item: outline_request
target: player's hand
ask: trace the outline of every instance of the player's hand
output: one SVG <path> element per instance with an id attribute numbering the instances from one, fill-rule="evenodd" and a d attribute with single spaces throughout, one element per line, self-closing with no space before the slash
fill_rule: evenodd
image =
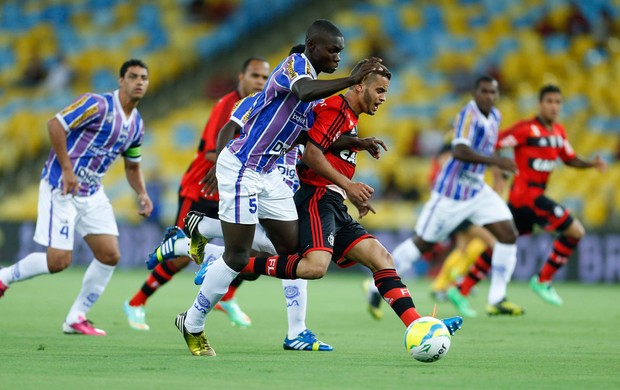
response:
<path id="1" fill-rule="evenodd" d="M 364 183 L 358 182 L 351 182 L 345 189 L 347 196 L 354 205 L 359 209 L 360 207 L 367 206 L 368 201 L 374 192 L 373 188 Z"/>
<path id="2" fill-rule="evenodd" d="M 216 166 L 212 166 L 206 174 L 204 178 L 200 180 L 199 184 L 203 185 L 202 189 L 202 193 L 209 196 L 214 195 L 218 189 L 218 185 L 216 175 Z"/>
<path id="3" fill-rule="evenodd" d="M 512 173 L 516 173 L 517 169 L 516 163 L 511 159 L 506 157 L 499 157 L 496 164 L 495 165 L 499 168 L 504 171 L 508 171 Z"/>
<path id="4" fill-rule="evenodd" d="M 146 218 L 150 216 L 153 210 L 153 204 L 148 194 L 145 192 L 146 193 L 139 194 L 138 197 L 138 201 L 140 209 L 138 212 L 139 215 Z"/>
<path id="5" fill-rule="evenodd" d="M 72 195 L 76 195 L 78 191 L 79 187 L 78 179 L 72 169 L 71 170 L 67 169 L 68 170 L 62 169 L 62 190 L 61 194 L 64 195 L 70 194 Z"/>
<path id="6" fill-rule="evenodd" d="M 357 64 L 361 64 L 361 66 L 351 72 L 350 77 L 354 80 L 354 84 L 359 84 L 363 81 L 365 77 L 371 73 L 379 71 L 383 69 L 388 70 L 381 63 L 383 59 L 376 57 L 370 57 L 372 58 L 362 60 Z"/>
<path id="7" fill-rule="evenodd" d="M 371 156 L 376 159 L 380 159 L 381 149 L 382 147 L 386 152 L 388 149 L 385 143 L 381 140 L 374 137 L 369 137 L 360 139 L 361 144 L 359 149 L 368 151 Z"/>
<path id="8" fill-rule="evenodd" d="M 592 162 L 593 166 L 594 167 L 601 172 L 605 172 L 607 169 L 607 165 L 606 161 L 601 158 L 600 156 L 596 156 Z"/>
<path id="9" fill-rule="evenodd" d="M 369 213 L 367 212 L 373 212 L 371 213 L 376 214 L 376 212 L 375 210 L 370 203 L 367 202 L 366 204 L 360 207 L 357 207 L 359 214 L 359 218 L 361 219 Z"/>

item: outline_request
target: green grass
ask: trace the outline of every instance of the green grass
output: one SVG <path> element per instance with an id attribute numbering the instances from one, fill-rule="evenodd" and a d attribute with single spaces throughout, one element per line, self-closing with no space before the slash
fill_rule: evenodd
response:
<path id="1" fill-rule="evenodd" d="M 510 298 L 526 307 L 528 313 L 522 318 L 486 318 L 467 319 L 462 330 L 453 338 L 450 351 L 444 359 L 434 364 L 419 363 L 409 357 L 403 347 L 403 325 L 386 307 L 386 317 L 380 322 L 372 320 L 365 310 L 360 287 L 362 278 L 359 273 L 330 273 L 322 280 L 309 283 L 308 325 L 322 339 L 336 347 L 332 353 L 313 353 L 282 350 L 281 344 L 286 332 L 286 315 L 280 281 L 264 277 L 255 282 L 248 282 L 238 291 L 238 300 L 254 322 L 251 328 L 243 330 L 230 326 L 225 315 L 216 311 L 208 317 L 206 332 L 218 355 L 214 358 L 191 357 L 173 322 L 176 315 L 192 303 L 196 293 L 191 271 L 182 273 L 150 299 L 146 316 L 152 329 L 148 332 L 133 331 L 127 326 L 121 303 L 140 287 L 148 272 L 119 270 L 89 317 L 109 333 L 107 337 L 86 337 L 61 334 L 61 324 L 81 284 L 83 269 L 75 268 L 50 277 L 46 276 L 14 285 L 0 301 L 0 389 L 65 389 L 69 388 L 158 389 L 206 388 L 213 389 L 336 389 L 459 388 L 528 389 L 532 388 L 577 389 L 601 389 L 620 388 L 620 298 L 618 285 L 557 284 L 566 304 L 561 308 L 550 307 L 537 299 L 523 283 L 513 283 L 509 288 Z M 421 314 L 430 314 L 433 303 L 428 296 L 428 281 L 411 279 L 408 284 Z M 482 284 L 473 300 L 476 309 L 482 313 L 488 284 Z M 439 318 L 456 314 L 449 304 L 438 304 Z"/>

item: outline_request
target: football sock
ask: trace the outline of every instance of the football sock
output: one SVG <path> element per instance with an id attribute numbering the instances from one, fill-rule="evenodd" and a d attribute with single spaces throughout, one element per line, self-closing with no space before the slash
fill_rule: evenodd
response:
<path id="1" fill-rule="evenodd" d="M 219 301 L 227 301 L 233 299 L 235 294 L 238 287 L 242 284 L 243 280 L 238 277 L 236 277 L 230 284 L 227 291 L 222 297 Z"/>
<path id="2" fill-rule="evenodd" d="M 395 269 L 384 269 L 373 273 L 375 284 L 383 298 L 391 307 L 393 311 L 397 314 L 407 328 L 412 322 L 421 317 L 416 309 L 407 287 L 402 282 Z"/>
<path id="3" fill-rule="evenodd" d="M 205 237 L 210 239 L 217 238 L 223 238 L 223 235 L 220 220 L 211 218 L 206 216 L 204 216 L 198 225 L 198 229 L 201 234 Z"/>
<path id="4" fill-rule="evenodd" d="M 515 244 L 507 244 L 496 242 L 493 249 L 490 285 L 488 296 L 488 303 L 494 305 L 498 303 L 506 297 L 507 286 L 512 276 L 517 261 L 516 256 L 517 249 Z"/>
<path id="5" fill-rule="evenodd" d="M 465 262 L 465 253 L 461 249 L 455 248 L 445 259 L 440 270 L 436 276 L 431 286 L 431 291 L 443 291 L 447 289 L 450 285 L 452 278 L 453 270 L 460 264 Z"/>
<path id="6" fill-rule="evenodd" d="M 488 245 L 481 239 L 477 238 L 473 238 L 467 245 L 465 249 L 463 262 L 459 263 L 453 268 L 451 277 L 453 281 L 466 274 L 469 269 L 484 252 Z"/>
<path id="7" fill-rule="evenodd" d="M 15 282 L 23 281 L 39 275 L 50 273 L 47 262 L 47 257 L 46 253 L 40 252 L 36 252 L 28 255 L 16 263 L 6 268 L 0 269 L 0 281 L 7 286 Z"/>
<path id="8" fill-rule="evenodd" d="M 86 314 L 92 307 L 104 291 L 111 278 L 116 267 L 104 264 L 97 259 L 93 259 L 86 271 L 83 278 L 82 287 L 67 316 L 66 323 L 71 324 L 78 322 L 78 317 L 82 316 L 86 318 Z"/>
<path id="9" fill-rule="evenodd" d="M 579 243 L 579 239 L 578 239 L 561 235 L 553 242 L 553 248 L 549 257 L 541 269 L 539 276 L 539 282 L 546 282 L 551 281 L 554 275 L 557 271 L 559 269 L 568 262 L 569 257 Z"/>
<path id="10" fill-rule="evenodd" d="M 252 249 L 258 252 L 266 253 L 272 255 L 277 255 L 277 252 L 272 242 L 267 236 L 266 232 L 261 225 L 257 225 L 255 232 L 254 238 L 252 244 Z"/>
<path id="11" fill-rule="evenodd" d="M 145 305 L 148 298 L 163 285 L 169 281 L 180 270 L 170 261 L 165 261 L 157 265 L 150 274 L 141 288 L 129 302 L 129 306 L 136 306 Z"/>
<path id="12" fill-rule="evenodd" d="M 468 296 L 471 290 L 478 282 L 486 277 L 491 267 L 492 257 L 492 249 L 488 248 L 478 258 L 474 264 L 473 264 L 468 273 L 458 287 L 462 295 Z"/>
<path id="13" fill-rule="evenodd" d="M 208 242 L 205 246 L 204 252 L 204 256 L 203 260 L 205 261 L 209 259 L 210 256 L 212 259 L 216 259 L 220 257 L 221 257 L 225 250 L 224 246 L 217 245 L 209 243 Z"/>
<path id="14" fill-rule="evenodd" d="M 422 255 L 420 251 L 414 243 L 412 238 L 408 238 L 408 239 L 404 241 L 395 248 L 392 253 L 392 257 L 394 258 L 395 266 L 396 270 L 401 274 L 409 268 L 410 268 L 412 264 L 420 259 Z"/>
<path id="15" fill-rule="evenodd" d="M 204 324 L 207 315 L 219 301 L 226 292 L 231 282 L 240 273 L 231 269 L 225 262 L 221 256 L 209 266 L 197 297 L 192 306 L 188 309 L 185 324 L 186 329 L 191 333 L 198 333 L 204 330 Z"/>
<path id="16" fill-rule="evenodd" d="M 245 268 L 240 272 L 245 272 L 270 276 L 282 279 L 297 279 L 296 273 L 297 267 L 301 259 L 300 255 L 294 254 L 296 255 L 280 256 L 274 256 L 266 258 L 251 258 Z"/>
<path id="17" fill-rule="evenodd" d="M 181 256 L 190 257 L 189 252 L 191 240 L 190 238 L 180 238 L 175 241 L 173 250 L 175 255 L 177 256 Z"/>
<path id="18" fill-rule="evenodd" d="M 307 328 L 305 323 L 307 300 L 307 280 L 301 279 L 283 279 L 282 282 L 283 289 L 286 302 L 288 325 L 288 338 L 293 339 Z"/>

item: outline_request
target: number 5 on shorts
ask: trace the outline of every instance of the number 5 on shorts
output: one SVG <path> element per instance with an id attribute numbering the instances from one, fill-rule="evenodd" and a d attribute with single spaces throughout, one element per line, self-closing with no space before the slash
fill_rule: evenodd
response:
<path id="1" fill-rule="evenodd" d="M 249 211 L 251 214 L 255 214 L 257 210 L 257 199 L 255 198 L 249 198 Z"/>

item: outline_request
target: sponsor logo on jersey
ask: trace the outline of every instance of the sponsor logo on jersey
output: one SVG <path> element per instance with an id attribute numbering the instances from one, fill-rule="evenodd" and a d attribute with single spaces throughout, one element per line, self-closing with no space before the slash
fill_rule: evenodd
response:
<path id="1" fill-rule="evenodd" d="M 534 159 L 530 159 L 529 162 L 529 166 L 534 170 L 541 172 L 549 172 L 553 171 L 554 168 L 556 163 L 555 160 L 550 160 L 538 158 Z"/>

